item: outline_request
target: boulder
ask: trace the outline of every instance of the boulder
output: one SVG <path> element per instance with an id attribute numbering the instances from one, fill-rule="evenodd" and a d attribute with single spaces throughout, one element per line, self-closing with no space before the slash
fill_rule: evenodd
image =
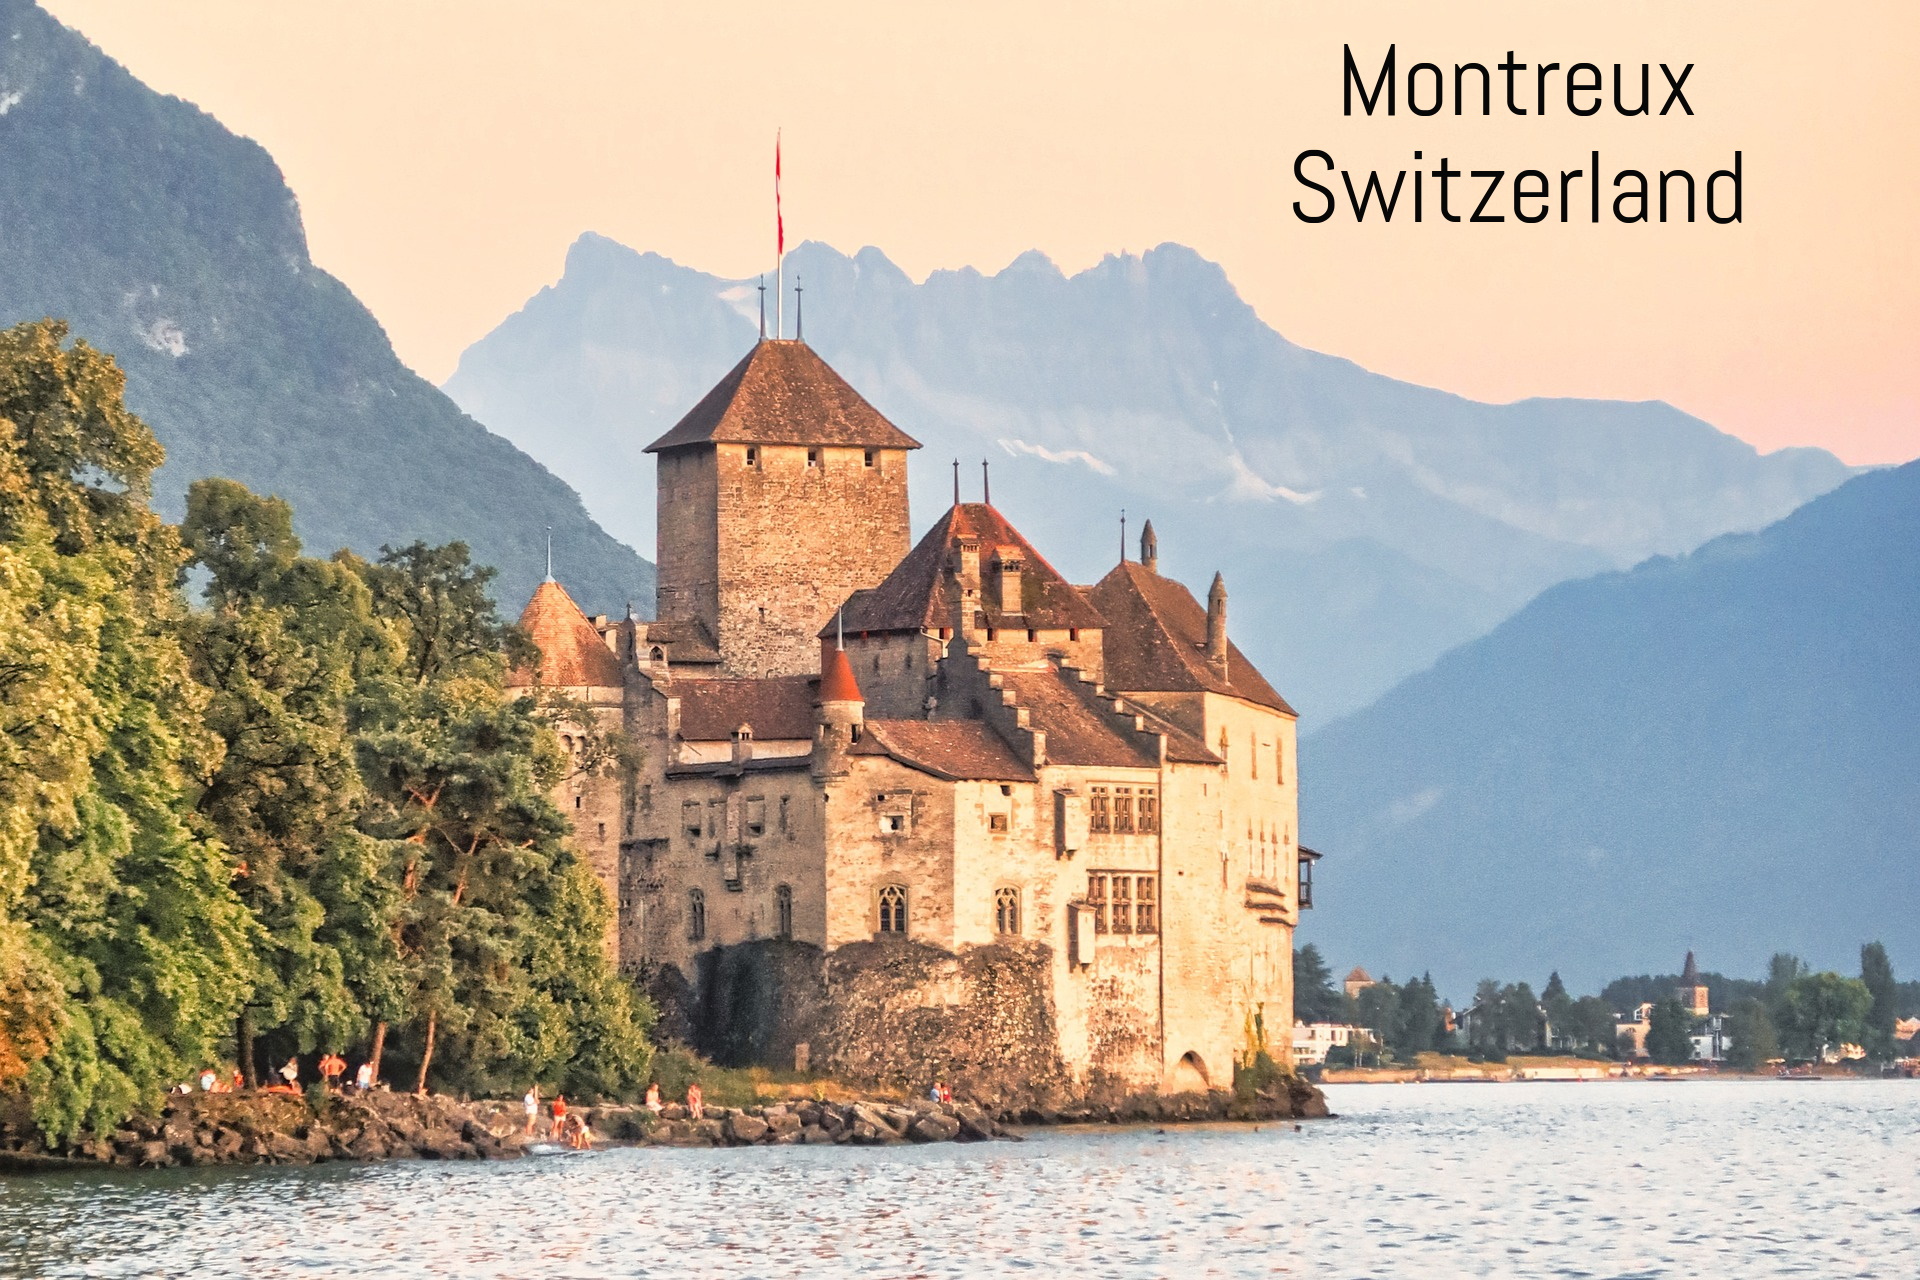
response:
<path id="1" fill-rule="evenodd" d="M 908 1129 L 908 1135 L 914 1142 L 944 1142 L 953 1140 L 960 1132 L 961 1125 L 957 1119 L 937 1111 L 928 1111 L 915 1119 Z"/>
<path id="2" fill-rule="evenodd" d="M 168 1146 L 164 1141 L 146 1141 L 140 1146 L 138 1160 L 141 1165 L 151 1167 L 165 1167 L 173 1163 Z"/>
<path id="3" fill-rule="evenodd" d="M 804 1126 L 800 1117 L 783 1109 L 776 1111 L 770 1109 L 765 1118 L 772 1133 L 779 1136 L 798 1134 Z"/>
<path id="4" fill-rule="evenodd" d="M 826 1129 L 817 1124 L 806 1124 L 800 1132 L 800 1139 L 803 1144 L 813 1145 L 832 1144 L 835 1139 Z"/>
<path id="5" fill-rule="evenodd" d="M 738 1144 L 750 1144 L 758 1142 L 766 1136 L 770 1128 L 764 1119 L 746 1114 L 735 1114 L 727 1118 L 726 1129 L 728 1140 Z"/>

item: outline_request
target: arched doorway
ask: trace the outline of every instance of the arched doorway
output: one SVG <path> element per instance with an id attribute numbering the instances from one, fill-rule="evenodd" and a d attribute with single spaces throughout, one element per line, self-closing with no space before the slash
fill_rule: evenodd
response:
<path id="1" fill-rule="evenodd" d="M 1196 1052 L 1190 1051 L 1183 1055 L 1174 1068 L 1171 1084 L 1174 1093 L 1206 1093 L 1210 1088 L 1210 1079 L 1203 1059 Z"/>

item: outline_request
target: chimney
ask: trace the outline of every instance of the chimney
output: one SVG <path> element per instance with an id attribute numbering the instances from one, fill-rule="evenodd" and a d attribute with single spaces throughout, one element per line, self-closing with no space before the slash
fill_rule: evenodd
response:
<path id="1" fill-rule="evenodd" d="M 1023 613 L 1022 594 L 1023 561 L 1018 547 L 1003 547 L 996 550 L 994 561 L 997 583 L 997 611 L 1003 615 Z"/>
<path id="2" fill-rule="evenodd" d="M 1147 519 L 1143 526 L 1140 539 L 1140 560 L 1143 567 L 1150 573 L 1157 573 L 1157 539 L 1151 521 Z"/>
<path id="3" fill-rule="evenodd" d="M 978 591 L 981 579 L 981 542 L 976 538 L 963 537 L 956 541 L 952 570 L 961 587 Z"/>
<path id="4" fill-rule="evenodd" d="M 1217 572 L 1208 594 L 1206 646 L 1208 662 L 1220 680 L 1228 679 L 1227 594 L 1222 575 Z"/>

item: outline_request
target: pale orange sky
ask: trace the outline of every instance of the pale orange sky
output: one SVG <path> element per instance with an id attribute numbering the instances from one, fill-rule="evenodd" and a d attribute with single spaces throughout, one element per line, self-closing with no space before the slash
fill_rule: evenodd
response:
<path id="1" fill-rule="evenodd" d="M 1261 316 L 1292 340 L 1397 376 L 1493 401 L 1546 394 L 1665 399 L 1765 448 L 1818 443 L 1859 464 L 1920 456 L 1920 256 L 1912 226 L 1920 198 L 1919 4 L 1773 1 L 1337 0 L 1278 3 L 673 4 L 198 0 L 47 0 L 48 7 L 156 88 L 186 97 L 271 150 L 300 199 L 314 256 L 369 304 L 411 366 L 439 382 L 467 346 L 559 273 L 564 248 L 585 229 L 727 276 L 758 272 L 771 258 L 770 153 L 775 126 L 785 128 L 788 242 L 818 238 L 849 252 L 873 243 L 914 275 L 969 264 L 988 272 L 1037 247 L 1069 271 L 1173 239 L 1219 261 Z M 1688 167 L 1702 177 L 1743 151 L 1745 223 L 1738 225 L 1445 224 L 1303 224 L 1292 216 L 1294 155 L 1317 146 L 1351 170 L 1403 168 L 1416 148 L 1463 168 L 1574 169 L 1598 146 L 1604 171 Z M 1393 41 L 1402 61 L 1462 62 L 1652 63 L 1656 102 L 1665 96 L 1658 63 L 1690 63 L 1693 117 L 1572 119 L 1561 100 L 1539 119 L 1496 116 L 1340 117 L 1341 44 L 1376 62 Z"/>

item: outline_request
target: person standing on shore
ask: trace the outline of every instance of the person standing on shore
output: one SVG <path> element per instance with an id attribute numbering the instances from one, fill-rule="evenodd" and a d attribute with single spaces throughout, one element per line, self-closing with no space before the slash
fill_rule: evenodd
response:
<path id="1" fill-rule="evenodd" d="M 704 1119 L 704 1103 L 703 1092 L 697 1080 L 689 1084 L 686 1093 L 686 1105 L 691 1119 L 697 1121 Z"/>
<path id="2" fill-rule="evenodd" d="M 660 1088 L 657 1079 L 649 1082 L 644 1098 L 644 1105 L 657 1116 L 663 1109 L 663 1105 Z"/>
<path id="3" fill-rule="evenodd" d="M 299 1072 L 299 1067 L 297 1055 L 289 1058 L 279 1071 L 288 1089 L 296 1089 Z"/>
<path id="4" fill-rule="evenodd" d="M 357 1090 L 362 1094 L 371 1091 L 373 1085 L 373 1068 L 371 1060 L 363 1062 L 357 1070 L 355 1081 Z"/>
<path id="5" fill-rule="evenodd" d="M 557 1094 L 551 1105 L 551 1126 L 549 1130 L 549 1137 L 555 1139 L 563 1137 L 565 1132 L 568 1107 L 563 1094 Z"/>
<path id="6" fill-rule="evenodd" d="M 530 1087 L 522 1099 L 525 1115 L 525 1126 L 523 1132 L 524 1136 L 534 1136 L 540 1105 L 537 1083 Z"/>

